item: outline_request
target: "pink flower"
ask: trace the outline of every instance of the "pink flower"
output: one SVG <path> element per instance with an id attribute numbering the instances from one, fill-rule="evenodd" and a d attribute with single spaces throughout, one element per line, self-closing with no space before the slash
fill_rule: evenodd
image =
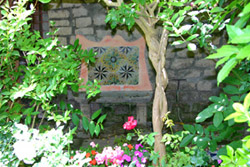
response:
<path id="1" fill-rule="evenodd" d="M 217 160 L 218 164 L 221 164 L 223 162 L 221 161 L 223 160 L 219 159 Z"/>
<path id="2" fill-rule="evenodd" d="M 135 128 L 137 125 L 137 121 L 136 119 L 135 121 L 133 116 L 129 116 L 131 117 L 128 117 L 128 122 L 125 122 L 123 126 L 123 128 L 127 130 L 131 130 Z"/>
<path id="3" fill-rule="evenodd" d="M 123 146 L 124 147 L 128 146 L 128 144 L 126 143 L 124 143 Z"/>
<path id="4" fill-rule="evenodd" d="M 139 151 L 135 151 L 134 154 L 136 156 L 140 157 L 140 159 L 143 155 L 143 153 Z"/>
<path id="5" fill-rule="evenodd" d="M 136 150 L 140 149 L 139 148 L 139 147 L 143 148 L 142 144 L 136 144 L 135 147 Z"/>
<path id="6" fill-rule="evenodd" d="M 96 147 L 96 144 L 93 142 L 91 142 L 90 145 L 92 148 Z"/>

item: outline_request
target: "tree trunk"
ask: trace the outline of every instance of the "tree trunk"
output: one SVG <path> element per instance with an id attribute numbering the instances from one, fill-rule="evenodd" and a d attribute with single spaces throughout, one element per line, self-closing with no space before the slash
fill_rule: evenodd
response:
<path id="1" fill-rule="evenodd" d="M 166 47 L 168 38 L 168 34 L 167 30 L 163 30 L 161 39 L 159 41 L 158 37 L 157 30 L 153 28 L 153 33 L 151 28 L 151 32 L 145 32 L 145 36 L 146 40 L 149 50 L 149 57 L 151 61 L 156 72 L 156 84 L 154 97 L 153 104 L 152 116 L 153 128 L 154 132 L 157 132 L 157 135 L 155 137 L 155 143 L 154 150 L 157 154 L 158 151 L 160 155 L 160 161 L 166 154 L 165 145 L 161 141 L 162 137 L 162 133 L 163 123 L 162 119 L 165 115 L 167 111 L 167 101 L 166 97 L 165 90 L 168 84 L 168 79 L 167 74 L 165 68 L 165 59 Z M 160 166 L 158 161 L 157 167 L 158 166 Z"/>

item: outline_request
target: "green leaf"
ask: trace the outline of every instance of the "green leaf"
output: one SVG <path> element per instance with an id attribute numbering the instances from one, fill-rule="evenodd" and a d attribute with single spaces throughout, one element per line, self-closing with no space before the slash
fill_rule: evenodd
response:
<path id="1" fill-rule="evenodd" d="M 25 120 L 25 124 L 28 125 L 30 125 L 31 121 L 31 115 L 28 115 Z"/>
<path id="2" fill-rule="evenodd" d="M 246 58 L 250 58 L 250 54 L 249 56 L 250 50 L 250 45 L 249 45 L 245 46 L 245 47 L 241 49 L 236 57 L 236 59 L 241 59 L 241 60 Z"/>
<path id="3" fill-rule="evenodd" d="M 248 93 L 244 100 L 244 107 L 246 111 L 249 109 L 250 103 L 250 93 Z"/>
<path id="4" fill-rule="evenodd" d="M 207 108 L 205 109 L 201 112 L 200 112 L 196 118 L 196 123 L 202 122 L 206 120 L 208 118 L 212 117 L 213 115 L 213 111 L 211 111 L 211 108 Z"/>
<path id="5" fill-rule="evenodd" d="M 65 102 L 61 100 L 60 103 L 60 107 L 62 111 L 63 109 L 63 112 L 66 108 L 66 103 Z"/>
<path id="6" fill-rule="evenodd" d="M 198 37 L 200 35 L 198 34 L 194 34 L 190 36 L 186 39 L 186 41 L 190 41 Z"/>
<path id="7" fill-rule="evenodd" d="M 235 58 L 233 58 L 229 60 L 223 67 L 219 72 L 217 78 L 217 83 L 218 85 L 228 76 L 231 71 L 237 64 L 237 62 Z"/>
<path id="8" fill-rule="evenodd" d="M 231 42 L 231 43 L 236 44 L 246 44 L 250 42 L 250 32 L 249 32 L 247 33 L 246 33 L 239 35 L 238 36 L 233 38 Z"/>
<path id="9" fill-rule="evenodd" d="M 233 107 L 236 112 L 240 112 L 244 113 L 245 111 L 245 107 L 240 103 L 235 103 L 234 102 Z"/>
<path id="10" fill-rule="evenodd" d="M 220 58 L 233 55 L 234 54 L 239 52 L 239 50 L 236 46 L 230 45 L 225 45 L 223 46 L 219 49 L 217 49 L 217 53 L 210 55 L 207 57 L 205 58 L 208 59 L 213 59 Z"/>
<path id="11" fill-rule="evenodd" d="M 96 119 L 100 114 L 101 113 L 101 109 L 100 109 L 96 111 L 91 117 L 92 120 Z"/>
<path id="12" fill-rule="evenodd" d="M 244 115 L 236 117 L 235 116 L 234 121 L 238 123 L 243 123 L 248 121 L 248 118 Z"/>
<path id="13" fill-rule="evenodd" d="M 89 131 L 92 137 L 93 137 L 95 130 L 95 125 L 94 121 L 90 121 L 89 126 Z"/>
<path id="14" fill-rule="evenodd" d="M 180 144 L 180 147 L 184 147 L 188 145 L 190 143 L 194 137 L 194 135 L 192 134 L 190 134 L 185 137 L 183 139 Z"/>
<path id="15" fill-rule="evenodd" d="M 225 93 L 233 95 L 234 94 L 239 94 L 240 92 L 238 88 L 234 86 L 228 85 L 227 86 L 223 88 L 223 90 Z"/>
<path id="16" fill-rule="evenodd" d="M 229 42 L 233 39 L 244 33 L 240 28 L 233 25 L 226 25 L 227 32 L 229 36 Z"/>
<path id="17" fill-rule="evenodd" d="M 245 113 L 239 112 L 235 112 L 231 114 L 225 118 L 225 121 L 236 118 L 237 117 L 241 116 Z"/>
<path id="18" fill-rule="evenodd" d="M 103 123 L 103 122 L 105 119 L 107 115 L 106 113 L 105 115 L 103 115 L 98 119 L 97 123 Z"/>
<path id="19" fill-rule="evenodd" d="M 79 118 L 76 113 L 73 113 L 72 116 L 72 121 L 75 126 L 78 126 L 79 124 L 80 119 Z"/>
<path id="20" fill-rule="evenodd" d="M 223 164 L 228 164 L 232 161 L 231 160 L 229 157 L 225 155 L 220 155 L 222 156 L 219 156 L 222 161 L 223 159 Z"/>
<path id="21" fill-rule="evenodd" d="M 184 43 L 184 41 L 180 40 L 176 41 L 175 41 L 171 44 L 174 45 L 179 45 Z"/>
<path id="22" fill-rule="evenodd" d="M 227 155 L 233 160 L 234 152 L 234 150 L 231 146 L 227 145 L 226 147 L 227 151 Z"/>
<path id="23" fill-rule="evenodd" d="M 100 126 L 97 124 L 95 128 L 95 131 L 94 131 L 97 137 L 99 135 L 100 131 Z"/>
<path id="24" fill-rule="evenodd" d="M 42 3 L 48 3 L 52 0 L 38 0 Z"/>
<path id="25" fill-rule="evenodd" d="M 224 9 L 220 7 L 216 7 L 214 8 L 209 12 L 214 13 L 223 12 L 224 10 Z"/>
<path id="26" fill-rule="evenodd" d="M 196 131 L 193 125 L 185 124 L 183 126 L 184 129 L 192 133 L 193 134 L 197 133 L 196 132 Z"/>
<path id="27" fill-rule="evenodd" d="M 82 125 L 85 131 L 87 131 L 89 128 L 88 129 L 89 125 L 89 121 L 87 117 L 83 116 L 82 119 Z"/>
<path id="28" fill-rule="evenodd" d="M 213 123 L 215 127 L 220 127 L 218 126 L 222 123 L 223 119 L 223 115 L 222 112 L 216 112 L 213 119 Z"/>
<path id="29" fill-rule="evenodd" d="M 197 48 L 195 44 L 193 43 L 188 43 L 187 47 L 189 51 L 195 51 Z"/>
<path id="30" fill-rule="evenodd" d="M 197 132 L 199 135 L 203 135 L 204 131 L 202 126 L 199 124 L 195 124 L 195 128 Z"/>
<path id="31" fill-rule="evenodd" d="M 250 3 L 248 3 L 244 8 L 241 14 L 239 15 L 245 15 L 249 13 L 250 11 Z"/>

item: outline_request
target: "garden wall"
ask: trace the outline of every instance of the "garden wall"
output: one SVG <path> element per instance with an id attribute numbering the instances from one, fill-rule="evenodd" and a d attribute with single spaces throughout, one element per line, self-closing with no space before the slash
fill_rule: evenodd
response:
<path id="1" fill-rule="evenodd" d="M 214 69 L 215 64 L 213 61 L 204 59 L 207 55 L 201 50 L 192 53 L 188 51 L 185 46 L 174 46 L 168 45 L 167 52 L 166 67 L 169 77 L 169 85 L 166 91 L 168 101 L 169 109 L 172 113 L 171 116 L 178 122 L 191 122 L 202 109 L 207 106 L 209 102 L 208 99 L 211 95 L 217 95 L 219 90 L 216 85 L 216 72 Z M 61 28 L 57 33 L 58 37 L 62 44 L 73 44 L 76 38 L 77 33 L 83 35 L 88 39 L 94 41 L 100 41 L 107 35 L 121 35 L 126 41 L 133 41 L 140 38 L 142 35 L 135 27 L 132 32 L 128 32 L 125 28 L 120 27 L 120 29 L 112 30 L 105 22 L 106 9 L 102 5 L 95 3 L 85 3 L 81 1 L 74 3 L 68 3 L 64 1 L 56 3 L 51 3 L 44 7 L 44 19 L 55 21 L 55 28 Z M 117 104 L 105 103 L 97 103 L 93 102 L 89 103 L 91 112 L 101 107 L 103 111 L 109 114 L 108 119 L 106 123 L 112 126 L 116 123 L 120 124 L 126 121 L 126 117 L 130 115 L 135 115 L 135 107 L 134 103 L 123 103 L 119 101 L 120 94 L 112 93 L 107 96 L 113 101 L 117 100 Z M 73 103 L 77 107 L 86 110 L 78 103 L 84 103 L 85 96 L 82 93 L 73 95 L 70 91 L 67 99 Z M 147 119 L 150 125 L 151 117 L 151 110 L 153 93 L 149 93 L 142 96 L 147 96 L 146 100 L 140 102 L 147 104 L 148 117 Z M 149 76 L 154 88 L 154 72 L 149 62 L 147 62 Z M 214 37 L 214 43 L 218 46 L 223 43 L 223 38 L 219 37 Z M 134 91 L 133 94 L 140 96 L 140 92 Z M 48 25 L 44 24 L 46 30 Z M 172 42 L 174 39 L 170 39 Z"/>

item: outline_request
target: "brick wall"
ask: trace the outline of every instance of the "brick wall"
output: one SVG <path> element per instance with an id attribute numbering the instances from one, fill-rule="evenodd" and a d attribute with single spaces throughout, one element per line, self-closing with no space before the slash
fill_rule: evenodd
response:
<path id="1" fill-rule="evenodd" d="M 169 103 L 169 110 L 172 111 L 172 117 L 177 121 L 181 121 L 186 122 L 193 121 L 199 111 L 209 104 L 208 97 L 218 94 L 219 90 L 216 85 L 216 71 L 214 70 L 215 62 L 203 58 L 207 56 L 201 49 L 193 53 L 188 51 L 185 46 L 173 46 L 169 45 L 167 49 L 166 67 L 170 81 L 166 92 Z M 93 3 L 85 3 L 52 3 L 46 7 L 48 11 L 47 11 L 49 20 L 55 21 L 56 23 L 54 28 L 60 28 L 57 34 L 62 44 L 70 44 L 74 43 L 76 34 L 82 34 L 90 40 L 99 41 L 106 35 L 121 35 L 126 41 L 132 41 L 141 37 L 141 34 L 135 27 L 131 33 L 121 28 L 120 29 L 112 30 L 106 25 L 105 21 L 106 9 L 99 4 Z M 154 72 L 149 62 L 147 62 L 151 82 L 154 87 Z M 214 37 L 214 43 L 218 46 L 222 44 L 223 40 L 219 35 L 218 37 Z M 149 109 L 152 103 L 148 103 Z M 170 39 L 172 42 L 174 39 Z M 69 99 L 73 99 L 70 96 Z M 102 106 L 99 104 L 94 104 L 97 105 Z M 147 119 L 150 121 L 150 117 Z"/>

